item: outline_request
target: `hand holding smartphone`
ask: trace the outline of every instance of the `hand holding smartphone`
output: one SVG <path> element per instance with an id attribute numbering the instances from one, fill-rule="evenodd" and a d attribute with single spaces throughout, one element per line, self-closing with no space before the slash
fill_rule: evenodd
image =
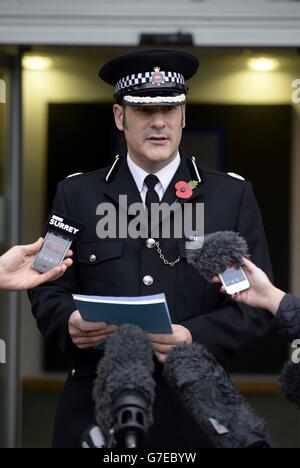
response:
<path id="1" fill-rule="evenodd" d="M 72 240 L 63 237 L 55 233 L 48 232 L 45 237 L 43 244 L 41 248 L 35 257 L 33 261 L 32 267 L 36 270 L 42 273 L 45 273 L 57 266 L 61 265 L 71 245 Z"/>
<path id="2" fill-rule="evenodd" d="M 52 212 L 49 218 L 45 229 L 47 232 L 44 239 L 43 245 L 35 257 L 32 264 L 33 269 L 41 273 L 45 273 L 57 266 L 61 265 L 74 239 L 84 228 L 86 224 L 62 214 L 56 212 Z"/>
<path id="3" fill-rule="evenodd" d="M 221 274 L 218 275 L 223 285 L 226 290 L 227 294 L 232 295 L 238 292 L 240 292 L 250 288 L 250 284 L 242 268 L 241 267 L 237 268 L 231 267 L 227 269 Z"/>

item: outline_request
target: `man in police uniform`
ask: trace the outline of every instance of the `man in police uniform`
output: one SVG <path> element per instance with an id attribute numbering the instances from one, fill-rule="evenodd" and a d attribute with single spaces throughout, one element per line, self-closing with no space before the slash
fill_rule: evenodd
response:
<path id="1" fill-rule="evenodd" d="M 157 394 L 154 409 L 154 425 L 150 433 L 149 445 L 153 447 L 198 447 L 210 445 L 199 429 L 161 378 L 161 367 L 168 351 L 178 344 L 196 341 L 204 344 L 223 365 L 243 345 L 252 339 L 264 335 L 270 324 L 269 314 L 236 303 L 219 293 L 217 285 L 206 284 L 186 260 L 185 239 L 160 239 L 160 254 L 153 239 L 99 239 L 96 234 L 96 209 L 99 203 L 109 202 L 118 207 L 119 195 L 127 195 L 129 204 L 142 201 L 147 207 L 156 202 L 174 203 L 177 199 L 175 186 L 177 182 L 196 180 L 198 184 L 188 202 L 205 204 L 205 233 L 223 230 L 237 231 L 246 238 L 254 262 L 270 274 L 271 268 L 261 218 L 250 183 L 224 174 L 196 166 L 194 159 L 185 158 L 179 151 L 182 129 L 185 124 L 186 81 L 197 72 L 198 64 L 197 58 L 180 51 L 168 50 L 147 50 L 116 58 L 105 64 L 100 71 L 100 78 L 115 87 L 114 117 L 117 128 L 125 134 L 128 152 L 124 157 L 118 158 L 110 168 L 69 178 L 59 184 L 53 208 L 86 223 L 86 228 L 73 246 L 75 263 L 60 280 L 30 290 L 33 311 L 42 334 L 71 356 L 72 364 L 69 377 L 60 402 L 56 418 L 53 443 L 55 447 L 77 447 L 82 433 L 94 420 L 94 405 L 92 399 L 92 387 L 97 364 L 102 352 L 92 349 L 115 331 L 115 326 L 102 323 L 88 323 L 83 320 L 72 299 L 71 293 L 93 294 L 108 296 L 138 296 L 165 292 L 173 325 L 173 335 L 150 335 L 156 363 Z"/>

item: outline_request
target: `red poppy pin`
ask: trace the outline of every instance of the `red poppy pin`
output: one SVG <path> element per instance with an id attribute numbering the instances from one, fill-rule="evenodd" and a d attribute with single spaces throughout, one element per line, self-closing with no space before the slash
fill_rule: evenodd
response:
<path id="1" fill-rule="evenodd" d="M 198 183 L 198 181 L 193 180 L 189 182 L 181 181 L 177 182 L 175 186 L 177 199 L 179 198 L 184 199 L 188 199 L 192 196 L 193 192 L 193 190 L 197 187 Z"/>

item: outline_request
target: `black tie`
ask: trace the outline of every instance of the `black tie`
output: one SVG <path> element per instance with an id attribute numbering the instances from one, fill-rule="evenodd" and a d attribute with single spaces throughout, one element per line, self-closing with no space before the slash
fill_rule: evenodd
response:
<path id="1" fill-rule="evenodd" d="M 148 215 L 149 231 L 150 233 L 151 223 L 151 205 L 154 203 L 159 203 L 159 198 L 158 194 L 155 189 L 156 185 L 159 181 L 158 177 L 152 174 L 149 174 L 145 179 L 144 181 L 148 189 L 146 195 L 145 204 L 148 210 Z"/>
<path id="2" fill-rule="evenodd" d="M 144 181 L 148 189 L 146 195 L 145 204 L 149 211 L 151 208 L 151 204 L 154 203 L 159 203 L 159 198 L 158 194 L 155 189 L 156 184 L 160 182 L 159 181 L 158 177 L 152 174 L 149 174 L 145 179 Z"/>

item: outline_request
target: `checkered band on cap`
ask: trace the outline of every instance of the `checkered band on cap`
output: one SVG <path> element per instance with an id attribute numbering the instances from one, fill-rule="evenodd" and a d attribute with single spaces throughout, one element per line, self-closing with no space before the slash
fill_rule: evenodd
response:
<path id="1" fill-rule="evenodd" d="M 175 83 L 183 85 L 186 83 L 182 74 L 175 72 L 168 72 L 160 71 L 159 73 L 162 77 L 162 82 L 158 83 L 153 82 L 153 75 L 155 75 L 155 71 L 152 72 L 148 72 L 129 75 L 119 80 L 116 85 L 115 89 L 116 93 L 131 86 L 140 85 L 145 84 L 152 83 L 157 86 L 161 83 Z"/>

